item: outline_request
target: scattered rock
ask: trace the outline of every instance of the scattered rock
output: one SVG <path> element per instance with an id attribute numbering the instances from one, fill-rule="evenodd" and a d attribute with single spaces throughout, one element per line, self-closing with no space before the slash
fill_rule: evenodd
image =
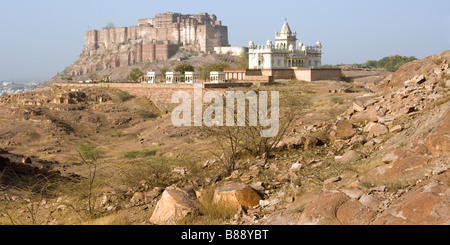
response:
<path id="1" fill-rule="evenodd" d="M 269 200 L 260 200 L 259 202 L 259 206 L 264 207 L 262 208 L 269 206 L 271 204 Z"/>
<path id="2" fill-rule="evenodd" d="M 365 139 L 363 135 L 355 135 L 350 141 L 348 144 L 349 145 L 362 145 L 365 141 Z"/>
<path id="3" fill-rule="evenodd" d="M 334 177 L 332 178 L 331 178 L 325 181 L 324 182 L 323 184 L 325 185 L 341 181 L 343 179 L 340 177 Z"/>
<path id="4" fill-rule="evenodd" d="M 236 179 L 240 178 L 241 174 L 239 171 L 240 170 L 236 170 L 232 172 L 230 176 L 231 179 Z"/>
<path id="5" fill-rule="evenodd" d="M 278 211 L 274 213 L 270 214 L 270 216 L 261 224 L 264 225 L 295 225 L 298 221 L 298 213 L 295 213 L 287 212 L 283 210 L 284 211 Z"/>
<path id="6" fill-rule="evenodd" d="M 361 158 L 361 154 L 358 151 L 354 150 L 348 150 L 338 161 L 338 162 L 343 163 L 350 163 L 359 160 Z"/>
<path id="7" fill-rule="evenodd" d="M 416 80 L 415 78 L 415 83 L 420 84 L 424 83 L 426 80 L 425 76 L 424 75 L 420 75 L 419 78 L 418 76 Z"/>
<path id="8" fill-rule="evenodd" d="M 190 188 L 180 188 L 168 187 L 163 193 L 149 221 L 153 224 L 162 225 L 174 225 L 181 220 L 182 220 L 189 214 L 197 210 L 199 205 L 198 200 L 196 196 L 196 192 Z"/>
<path id="9" fill-rule="evenodd" d="M 280 173 L 275 176 L 276 180 L 282 183 L 285 183 L 289 181 L 289 175 L 284 171 Z"/>
<path id="10" fill-rule="evenodd" d="M 378 122 L 384 124 L 388 122 L 391 122 L 397 119 L 396 118 L 395 116 L 386 116 L 382 117 L 378 116 L 377 119 L 378 117 Z"/>
<path id="11" fill-rule="evenodd" d="M 376 125 L 372 126 L 369 132 L 368 136 L 369 138 L 378 137 L 382 135 L 387 134 L 389 132 L 388 127 L 382 124 L 378 123 Z"/>
<path id="12" fill-rule="evenodd" d="M 353 104 L 353 109 L 356 111 L 360 112 L 365 110 L 365 108 L 364 104 L 360 101 L 354 101 Z"/>
<path id="13" fill-rule="evenodd" d="M 169 167 L 171 168 L 171 172 L 177 174 L 182 175 L 180 176 L 185 176 L 187 173 L 187 167 L 173 166 Z"/>
<path id="14" fill-rule="evenodd" d="M 130 201 L 131 204 L 138 205 L 143 202 L 144 202 L 145 198 L 144 200 L 144 193 L 140 192 L 136 192 L 133 196 Z"/>
<path id="15" fill-rule="evenodd" d="M 389 153 L 382 158 L 382 162 L 386 164 L 388 164 L 394 162 L 398 159 L 398 156 L 394 153 L 396 152 L 392 152 L 390 153 Z"/>
<path id="16" fill-rule="evenodd" d="M 29 157 L 23 157 L 22 159 L 22 163 L 27 164 L 31 164 L 32 162 L 31 158 Z"/>
<path id="17" fill-rule="evenodd" d="M 342 204 L 350 199 L 344 194 L 338 191 L 325 191 L 307 205 L 302 213 L 298 222 L 299 225 L 338 225 L 342 224 L 336 216 L 336 212 Z"/>
<path id="18" fill-rule="evenodd" d="M 375 213 L 356 200 L 352 199 L 342 204 L 337 211 L 336 214 L 337 219 L 344 225 L 369 225 L 375 216 Z"/>
<path id="19" fill-rule="evenodd" d="M 252 183 L 250 186 L 254 189 L 258 191 L 264 191 L 265 189 L 265 184 L 262 182 L 254 182 L 256 183 Z"/>
<path id="20" fill-rule="evenodd" d="M 349 197 L 353 199 L 357 200 L 365 193 L 362 190 L 356 187 L 352 188 L 348 187 L 347 188 L 343 188 L 339 190 L 344 193 Z"/>
<path id="21" fill-rule="evenodd" d="M 145 204 L 152 202 L 154 200 L 162 193 L 163 189 L 158 187 L 155 187 L 153 190 L 148 192 L 144 193 L 144 203 L 147 203 Z"/>
<path id="22" fill-rule="evenodd" d="M 401 125 L 397 125 L 393 126 L 391 129 L 390 127 L 390 132 L 393 133 L 397 133 L 402 131 L 403 129 Z"/>
<path id="23" fill-rule="evenodd" d="M 415 189 L 407 192 L 390 204 L 388 208 L 375 219 L 372 224 L 377 225 L 441 225 L 448 224 L 448 220 L 450 219 L 450 211 L 448 203 L 450 200 L 450 196 L 448 183 L 448 179 L 450 179 L 450 172 L 446 172 L 445 174 L 439 175 L 423 182 Z"/>
<path id="24" fill-rule="evenodd" d="M 288 197 L 284 200 L 288 203 L 293 203 L 295 200 L 295 198 L 293 197 Z"/>
<path id="25" fill-rule="evenodd" d="M 370 132 L 371 128 L 377 124 L 373 122 L 369 122 L 364 128 L 363 131 L 367 133 Z"/>
<path id="26" fill-rule="evenodd" d="M 414 106 L 407 106 L 406 108 L 405 106 L 404 113 L 405 114 L 409 114 L 414 112 L 417 111 L 416 107 Z"/>
<path id="27" fill-rule="evenodd" d="M 232 205 L 238 207 L 241 205 L 247 208 L 252 207 L 258 205 L 262 198 L 260 194 L 252 188 L 248 186 L 238 183 L 230 183 L 222 187 L 217 188 L 214 194 L 214 199 L 213 199 L 215 203 L 219 203 Z"/>
<path id="28" fill-rule="evenodd" d="M 322 142 L 319 139 L 313 136 L 307 136 L 306 138 L 305 136 L 304 149 L 305 150 L 307 150 L 314 146 L 316 146 L 320 144 Z"/>
<path id="29" fill-rule="evenodd" d="M 359 200 L 359 202 L 363 204 L 365 206 L 369 208 L 373 211 L 375 212 L 377 211 L 380 204 L 380 200 L 378 199 L 373 195 L 366 194 L 362 196 L 361 196 Z"/>
<path id="30" fill-rule="evenodd" d="M 353 137 L 357 132 L 357 129 L 347 120 L 341 120 L 343 121 L 339 121 L 332 129 L 331 134 L 330 132 L 330 137 L 332 140 L 341 139 L 349 139 Z"/>
<path id="31" fill-rule="evenodd" d="M 290 169 L 290 171 L 298 171 L 302 169 L 303 165 L 298 162 L 297 162 L 293 164 L 292 165 Z"/>
<path id="32" fill-rule="evenodd" d="M 380 186 L 372 188 L 369 190 L 369 193 L 378 192 L 385 192 L 387 188 L 386 186 Z"/>
<path id="33" fill-rule="evenodd" d="M 245 183 L 250 181 L 252 178 L 252 176 L 250 174 L 246 173 L 245 173 L 240 176 L 240 180 Z"/>

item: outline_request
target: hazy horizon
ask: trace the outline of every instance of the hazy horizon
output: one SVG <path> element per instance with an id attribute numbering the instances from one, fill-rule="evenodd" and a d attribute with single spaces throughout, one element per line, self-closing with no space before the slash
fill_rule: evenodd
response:
<path id="1" fill-rule="evenodd" d="M 244 1 L 215 2 L 207 1 L 174 1 L 154 2 L 133 0 L 127 1 L 59 1 L 51 0 L 33 1 L 20 0 L 3 3 L 0 12 L 0 23 L 4 38 L 0 39 L 0 80 L 47 80 L 75 62 L 82 51 L 85 39 L 85 30 L 101 29 L 111 21 L 116 27 L 135 26 L 138 19 L 153 17 L 156 13 L 175 12 L 186 14 L 197 14 L 205 12 L 216 15 L 223 25 L 228 26 L 229 42 L 232 46 L 247 46 L 250 39 L 261 46 L 269 39 L 274 40 L 275 31 L 279 31 L 286 16 L 292 30 L 297 32 L 298 42 L 302 41 L 306 45 L 313 45 L 320 40 L 324 46 L 322 64 L 340 64 L 363 63 L 369 60 L 377 60 L 390 55 L 414 56 L 420 59 L 450 49 L 450 17 L 448 13 L 450 2 L 442 0 L 431 0 L 426 2 L 417 0 L 407 1 L 389 1 L 385 0 L 365 2 L 352 0 L 342 1 L 328 1 L 324 0 L 312 1 Z"/>

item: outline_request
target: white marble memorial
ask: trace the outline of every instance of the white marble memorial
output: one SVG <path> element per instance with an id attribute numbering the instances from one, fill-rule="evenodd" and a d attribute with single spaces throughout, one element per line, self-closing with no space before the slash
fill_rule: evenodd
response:
<path id="1" fill-rule="evenodd" d="M 286 19 L 279 34 L 278 32 L 275 32 L 275 45 L 273 45 L 272 40 L 269 39 L 265 45 L 255 45 L 253 41 L 249 41 L 249 69 L 274 69 L 297 68 L 321 68 L 322 44 L 318 41 L 315 46 L 305 46 L 301 41 L 297 46 L 297 32 L 292 32 Z"/>

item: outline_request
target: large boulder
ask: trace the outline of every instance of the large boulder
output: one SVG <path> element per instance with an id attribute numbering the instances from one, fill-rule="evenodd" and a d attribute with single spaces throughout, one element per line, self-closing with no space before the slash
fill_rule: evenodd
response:
<path id="1" fill-rule="evenodd" d="M 196 211 L 199 205 L 196 193 L 193 189 L 189 188 L 180 188 L 168 187 L 163 193 L 150 219 L 151 224 L 164 225 L 174 225 L 181 220 L 182 220 L 189 214 Z"/>
<path id="2" fill-rule="evenodd" d="M 299 225 L 341 225 L 342 223 L 337 217 L 336 215 L 339 208 L 342 204 L 349 200 L 349 197 L 343 193 L 338 191 L 324 191 L 314 200 L 307 205 L 304 210 L 299 220 Z"/>
<path id="3" fill-rule="evenodd" d="M 450 188 L 447 181 L 450 179 L 450 171 L 446 171 L 445 173 L 434 177 L 432 179 L 424 181 L 415 188 L 399 198 L 392 203 L 389 208 L 377 217 L 372 224 L 377 225 L 442 225 L 449 224 L 450 216 L 450 207 L 448 204 L 450 201 Z"/>
<path id="4" fill-rule="evenodd" d="M 353 199 L 349 200 L 340 206 L 336 213 L 337 219 L 341 221 L 343 225 L 368 225 L 372 221 L 376 214 L 357 200 Z"/>
<path id="5" fill-rule="evenodd" d="M 370 128 L 370 130 L 368 136 L 368 138 L 378 137 L 385 134 L 389 133 L 389 131 L 388 127 L 382 124 L 378 123 L 374 125 Z"/>
<path id="6" fill-rule="evenodd" d="M 356 113 L 352 116 L 352 120 L 364 121 L 373 122 L 377 122 L 378 120 L 378 116 L 382 113 L 377 110 L 376 106 L 369 106 L 367 109 L 361 112 Z"/>
<path id="7" fill-rule="evenodd" d="M 341 139 L 345 140 L 346 139 L 350 139 L 357 133 L 357 129 L 347 120 L 342 120 L 338 122 L 337 122 L 335 126 L 333 126 L 332 130 L 330 133 L 330 139 L 332 140 Z"/>
<path id="8" fill-rule="evenodd" d="M 374 183 L 382 181 L 391 183 L 395 183 L 404 184 L 414 181 L 423 177 L 429 172 L 432 167 L 438 165 L 438 159 L 435 161 L 428 162 L 432 157 L 420 154 L 413 153 L 409 153 L 405 155 L 407 156 L 397 158 L 393 157 L 392 159 L 384 159 L 387 164 L 379 166 L 371 170 L 365 175 L 362 177 L 363 181 Z M 403 155 L 398 152 L 393 152 L 396 154 Z"/>
<path id="9" fill-rule="evenodd" d="M 222 187 L 217 188 L 214 194 L 214 200 L 213 198 L 214 203 L 218 204 L 229 205 L 237 207 L 242 206 L 247 208 L 255 206 L 259 204 L 259 201 L 263 199 L 259 193 L 252 188 L 243 184 L 237 183 L 229 183 Z"/>
<path id="10" fill-rule="evenodd" d="M 351 163 L 356 161 L 360 159 L 362 154 L 357 151 L 353 150 L 348 150 L 343 156 L 339 158 L 336 158 L 336 161 L 340 163 Z"/>

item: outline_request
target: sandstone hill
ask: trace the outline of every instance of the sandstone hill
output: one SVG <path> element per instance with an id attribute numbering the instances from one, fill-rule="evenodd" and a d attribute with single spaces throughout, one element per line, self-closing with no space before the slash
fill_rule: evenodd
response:
<path id="1" fill-rule="evenodd" d="M 79 224 L 290 224 L 294 225 L 313 224 L 333 225 L 338 224 L 449 224 L 450 112 L 450 71 L 449 67 L 450 51 L 406 64 L 392 75 L 377 73 L 371 77 L 366 74 L 355 75 L 355 82 L 323 81 L 312 83 L 297 81 L 279 81 L 274 85 L 247 89 L 280 91 L 283 106 L 285 101 L 301 109 L 282 139 L 269 154 L 253 155 L 248 152 L 239 155 L 236 167 L 233 171 L 227 171 L 220 160 L 220 144 L 210 132 L 200 128 L 172 126 L 169 116 L 146 98 L 135 96 L 116 89 L 51 87 L 22 94 L 9 95 L 0 99 L 0 161 L 0 223 Z M 83 161 L 77 151 L 82 146 L 96 146 L 102 153 L 96 161 Z M 30 180 L 34 176 L 49 176 L 53 177 Z M 90 182 L 94 168 L 97 172 L 94 181 Z M 282 108 L 282 117 L 292 113 Z M 35 183 L 46 183 L 34 189 Z"/>

